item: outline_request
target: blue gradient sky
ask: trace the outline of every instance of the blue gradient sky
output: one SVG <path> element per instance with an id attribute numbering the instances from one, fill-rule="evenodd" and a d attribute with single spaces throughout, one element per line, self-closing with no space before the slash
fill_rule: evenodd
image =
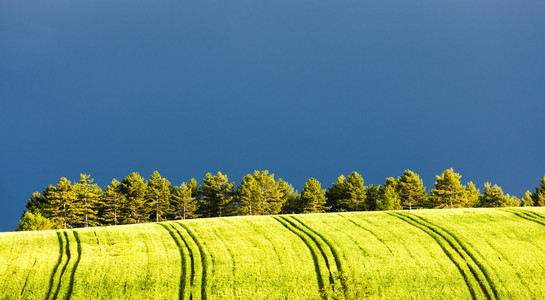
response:
<path id="1" fill-rule="evenodd" d="M 359 171 L 367 183 L 379 184 L 409 168 L 421 175 L 428 190 L 433 187 L 435 175 L 450 167 L 462 174 L 464 183 L 471 180 L 481 188 L 486 180 L 501 186 L 505 192 L 518 196 L 538 184 L 545 171 L 545 118 L 545 1 L 244 1 L 228 1 L 0 1 L 0 9 L 0 231 L 14 230 L 29 196 L 64 177 L 77 181 L 80 173 L 91 174 L 101 187 L 136 170 L 148 179 L 155 169 L 175 184 L 222 170 L 238 185 L 245 174 L 266 168 L 301 190 L 307 178 L 316 177 L 325 189 L 341 174 Z"/>

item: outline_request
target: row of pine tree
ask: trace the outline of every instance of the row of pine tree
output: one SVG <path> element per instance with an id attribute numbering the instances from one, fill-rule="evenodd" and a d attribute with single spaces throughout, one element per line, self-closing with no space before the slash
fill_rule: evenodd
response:
<path id="1" fill-rule="evenodd" d="M 530 206 L 545 206 L 545 175 L 533 193 L 528 191 L 519 198 L 504 193 L 499 186 L 485 183 L 483 193 L 471 182 L 464 186 L 460 182 L 461 175 L 448 168 L 440 176 L 436 176 L 435 186 L 428 194 L 418 174 L 407 169 L 399 178 L 387 178 L 384 184 L 365 186 L 362 176 L 355 171 L 345 178 L 342 174 L 327 190 L 322 189 L 320 182 L 313 178 L 309 179 L 300 194 L 284 180 L 276 179 L 266 170 L 246 175 L 236 189 L 234 182 L 229 182 L 228 177 L 220 172 L 215 175 L 207 173 L 200 186 L 194 178 L 179 186 L 173 185 L 156 171 L 146 180 L 137 173 L 131 173 L 120 182 L 115 179 L 102 190 L 89 175 L 81 174 L 78 184 L 62 177 L 56 186 L 50 185 L 41 193 L 35 192 L 27 203 L 27 208 L 16 230 L 34 230 L 127 224 L 202 217 L 215 217 L 239 215 L 264 215 L 302 213 L 387 210 L 433 208 Z"/>

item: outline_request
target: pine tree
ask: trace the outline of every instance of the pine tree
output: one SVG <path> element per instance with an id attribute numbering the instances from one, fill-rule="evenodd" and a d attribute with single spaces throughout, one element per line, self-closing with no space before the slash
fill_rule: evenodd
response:
<path id="1" fill-rule="evenodd" d="M 90 175 L 84 174 L 80 174 L 80 183 L 75 185 L 74 186 L 74 191 L 76 198 L 75 213 L 78 217 L 77 225 L 81 227 L 97 226 L 99 224 L 98 217 L 98 212 L 99 202 L 102 197 L 102 190 L 95 184 L 90 184 L 95 180 L 90 178 Z"/>
<path id="2" fill-rule="evenodd" d="M 326 211 L 326 206 L 325 190 L 322 189 L 319 181 L 311 177 L 305 184 L 300 196 L 301 197 L 302 211 L 304 213 L 321 213 Z"/>
<path id="3" fill-rule="evenodd" d="M 191 197 L 198 199 L 199 193 L 199 189 L 198 182 L 193 178 L 191 178 L 187 184 L 189 189 L 191 190 Z"/>
<path id="4" fill-rule="evenodd" d="M 327 206 L 331 207 L 331 211 L 357 211 L 366 210 L 366 197 L 364 181 L 361 175 L 356 172 L 352 172 L 346 179 L 342 174 L 328 189 L 326 193 L 327 202 Z"/>
<path id="5" fill-rule="evenodd" d="M 125 204 L 122 208 L 119 220 L 121 224 L 135 223 L 139 223 L 147 221 L 149 216 L 149 209 L 146 204 L 146 187 L 147 185 L 139 173 L 133 172 L 123 179 L 121 183 L 120 190 L 126 200 Z"/>
<path id="6" fill-rule="evenodd" d="M 417 174 L 409 170 L 406 170 L 403 176 L 398 179 L 398 188 L 401 205 L 406 208 L 411 209 L 416 208 L 420 208 L 424 202 L 426 203 L 428 196 L 423 185 L 422 181 Z"/>
<path id="7" fill-rule="evenodd" d="M 366 210 L 366 186 L 364 186 L 364 181 L 361 175 L 356 172 L 353 172 L 346 178 L 345 183 L 346 189 L 348 192 L 348 196 L 347 200 L 343 199 L 339 202 L 343 205 L 350 211 L 359 211 Z"/>
<path id="8" fill-rule="evenodd" d="M 345 179 L 344 175 L 340 175 L 337 179 L 327 190 L 325 194 L 326 198 L 326 206 L 330 207 L 330 211 L 334 212 L 341 211 L 345 211 L 339 202 L 339 199 L 346 198 Z"/>
<path id="9" fill-rule="evenodd" d="M 268 174 L 268 170 L 262 171 L 254 171 L 253 175 L 249 174 L 245 175 L 242 182 L 237 189 L 237 202 L 239 205 L 239 212 L 244 215 L 263 215 L 278 214 L 281 210 L 283 198 L 274 178 L 274 174 Z"/>
<path id="10" fill-rule="evenodd" d="M 104 189 L 102 205 L 100 213 L 102 219 L 105 225 L 119 225 L 119 219 L 122 208 L 125 204 L 125 199 L 124 195 L 120 192 L 120 182 L 114 178 L 110 184 Z"/>
<path id="11" fill-rule="evenodd" d="M 37 213 L 44 214 L 49 204 L 47 197 L 43 196 L 41 193 L 36 191 L 32 195 L 27 201 L 26 207 L 28 212 L 29 211 L 33 213 Z M 45 190 L 43 194 L 47 193 Z"/>
<path id="12" fill-rule="evenodd" d="M 537 206 L 545 206 L 545 176 L 543 176 L 543 177 L 540 181 L 540 185 L 535 187 L 535 191 L 532 195 L 532 199 L 534 200 L 534 205 Z"/>
<path id="13" fill-rule="evenodd" d="M 235 211 L 236 207 L 233 200 L 234 190 L 234 182 L 228 182 L 227 175 L 223 175 L 220 171 L 217 174 L 213 176 L 208 172 L 203 180 L 203 184 L 200 189 L 201 202 L 199 214 L 208 217 L 218 217 L 235 215 Z"/>
<path id="14" fill-rule="evenodd" d="M 520 206 L 520 201 L 515 197 L 508 194 L 505 195 L 500 187 L 496 185 L 492 186 L 488 181 L 484 187 L 484 192 L 481 201 L 481 207 L 505 207 Z"/>
<path id="15" fill-rule="evenodd" d="M 377 202 L 379 202 L 380 196 L 380 187 L 373 184 L 371 184 L 367 187 L 366 192 L 366 196 L 367 210 L 372 211 L 378 210 L 377 209 Z"/>
<path id="16" fill-rule="evenodd" d="M 47 217 L 51 219 L 55 222 L 59 222 L 63 228 L 71 228 L 78 220 L 76 213 L 77 208 L 76 205 L 76 196 L 72 185 L 70 181 L 63 176 L 56 187 L 50 185 L 46 191 L 47 201 L 49 204 L 46 210 L 47 212 Z"/>
<path id="17" fill-rule="evenodd" d="M 521 197 L 522 206 L 534 206 L 534 200 L 532 197 L 532 196 L 531 192 L 527 190 L 525 194 L 521 196 Z"/>
<path id="18" fill-rule="evenodd" d="M 477 189 L 474 183 L 470 181 L 465 189 L 464 204 L 463 208 L 464 207 L 478 207 L 481 202 L 482 195 L 481 194 L 479 189 Z"/>
<path id="19" fill-rule="evenodd" d="M 175 220 L 176 219 L 183 219 L 196 218 L 197 216 L 196 212 L 197 208 L 197 199 L 193 195 L 193 190 L 197 186 L 192 184 L 187 184 L 184 182 L 178 187 L 173 187 L 171 192 L 172 198 L 172 207 Z"/>
<path id="20" fill-rule="evenodd" d="M 276 187 L 280 194 L 282 206 L 281 207 L 280 213 L 296 213 L 296 212 L 300 206 L 297 202 L 298 194 L 294 189 L 292 185 L 283 180 L 284 179 L 279 178 L 276 183 Z"/>
<path id="21" fill-rule="evenodd" d="M 376 210 L 400 210 L 401 208 L 400 196 L 398 190 L 399 182 L 395 178 L 389 177 L 383 185 L 379 187 L 379 197 L 376 203 Z"/>
<path id="22" fill-rule="evenodd" d="M 429 198 L 429 208 L 443 208 L 450 207 L 448 208 L 460 207 L 464 207 L 465 188 L 461 185 L 460 181 L 461 175 L 454 172 L 452 168 L 444 171 L 440 176 L 436 176 L 435 188 L 431 190 Z"/>
<path id="23" fill-rule="evenodd" d="M 171 183 L 166 179 L 161 177 L 158 171 L 154 171 L 147 185 L 146 196 L 147 201 L 148 211 L 152 211 L 154 216 L 153 219 L 155 222 L 159 222 L 161 220 L 165 220 L 166 215 L 170 212 L 170 203 L 169 201 L 171 197 Z"/>

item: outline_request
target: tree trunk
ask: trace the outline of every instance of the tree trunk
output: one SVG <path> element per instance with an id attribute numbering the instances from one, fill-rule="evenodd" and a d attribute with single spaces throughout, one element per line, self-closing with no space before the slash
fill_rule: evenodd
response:
<path id="1" fill-rule="evenodd" d="M 64 224 L 64 228 L 67 229 L 66 214 L 66 203 L 63 203 L 63 214 Z"/>
<path id="2" fill-rule="evenodd" d="M 87 229 L 88 225 L 88 209 L 87 202 L 87 198 L 86 196 L 84 197 L 85 201 L 84 199 L 85 209 L 85 226 Z"/>

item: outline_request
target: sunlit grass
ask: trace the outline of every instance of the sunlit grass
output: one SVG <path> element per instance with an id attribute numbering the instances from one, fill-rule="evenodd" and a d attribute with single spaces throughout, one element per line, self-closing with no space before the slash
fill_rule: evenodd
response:
<path id="1" fill-rule="evenodd" d="M 355 298 L 389 299 L 486 298 L 528 299 L 545 297 L 545 209 L 541 208 L 522 209 L 473 209 L 346 213 L 254 217 L 234 217 L 56 231 L 0 233 L 0 299 L 302 299 L 319 299 L 325 296 L 343 298 L 346 290 Z"/>

